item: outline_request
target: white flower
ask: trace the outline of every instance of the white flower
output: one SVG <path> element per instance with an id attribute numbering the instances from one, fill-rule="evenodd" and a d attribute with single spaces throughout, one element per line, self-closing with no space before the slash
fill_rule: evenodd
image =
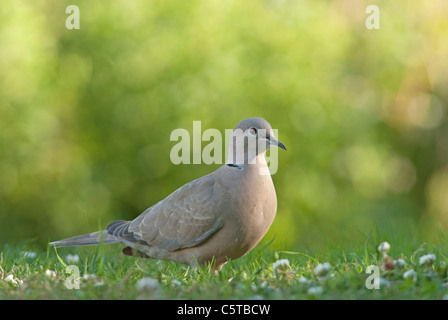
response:
<path id="1" fill-rule="evenodd" d="M 384 255 L 387 255 L 388 251 L 389 253 L 390 248 L 390 244 L 387 242 L 383 242 L 377 247 L 378 251 Z"/>
<path id="2" fill-rule="evenodd" d="M 7 282 L 14 282 L 15 280 L 14 281 L 14 276 L 11 274 L 10 274 L 5 278 L 3 279 Z"/>
<path id="3" fill-rule="evenodd" d="M 14 278 L 13 274 L 9 274 L 6 278 L 4 278 L 5 281 L 12 284 L 16 286 L 23 283 L 23 281 L 19 279 L 15 278 Z"/>
<path id="4" fill-rule="evenodd" d="M 322 278 L 324 277 L 330 272 L 331 268 L 331 264 L 327 262 L 325 262 L 325 263 L 317 265 L 314 270 L 314 273 L 317 277 Z"/>
<path id="5" fill-rule="evenodd" d="M 51 277 L 56 277 L 56 272 L 48 269 L 45 271 L 45 275 L 48 277 L 53 278 Z"/>
<path id="6" fill-rule="evenodd" d="M 175 279 L 171 281 L 171 286 L 182 286 L 182 282 L 176 279 Z"/>
<path id="7" fill-rule="evenodd" d="M 310 284 L 311 282 L 312 281 L 307 278 L 303 276 L 302 276 L 298 279 L 299 283 L 304 284 Z"/>
<path id="8" fill-rule="evenodd" d="M 386 286 L 384 287 L 389 287 L 391 286 L 391 282 L 388 280 L 382 277 L 380 277 L 379 281 L 380 287 Z"/>
<path id="9" fill-rule="evenodd" d="M 85 273 L 83 276 L 84 281 L 85 280 L 96 279 L 96 275 L 94 274 L 89 274 Z"/>
<path id="10" fill-rule="evenodd" d="M 428 255 L 421 256 L 419 259 L 419 264 L 422 265 L 427 265 L 429 266 L 433 264 L 436 259 L 436 256 L 433 254 L 426 254 Z"/>
<path id="11" fill-rule="evenodd" d="M 403 259 L 399 258 L 399 259 L 393 261 L 394 264 L 397 269 L 403 269 L 401 268 L 405 267 L 406 261 Z"/>
<path id="12" fill-rule="evenodd" d="M 67 261 L 72 264 L 75 263 L 79 262 L 79 256 L 77 254 L 71 255 L 73 254 L 68 254 L 66 257 Z"/>
<path id="13" fill-rule="evenodd" d="M 30 251 L 25 251 L 23 252 L 22 252 L 25 258 L 29 258 L 32 259 L 36 257 L 38 255 L 34 252 Z"/>
<path id="14" fill-rule="evenodd" d="M 276 261 L 272 264 L 272 268 L 276 271 L 275 272 L 283 271 L 287 270 L 287 269 L 290 265 L 290 263 L 288 259 L 281 259 Z"/>
<path id="15" fill-rule="evenodd" d="M 417 276 L 416 272 L 412 269 L 411 269 L 407 271 L 403 274 L 403 278 L 405 279 L 412 278 L 414 282 L 417 280 Z"/>
<path id="16" fill-rule="evenodd" d="M 322 287 L 318 286 L 312 286 L 314 287 L 310 287 L 307 292 L 309 294 L 307 295 L 316 296 L 321 295 L 324 291 Z"/>
<path id="17" fill-rule="evenodd" d="M 148 278 L 143 278 L 137 281 L 137 282 L 136 286 L 138 290 L 146 290 L 144 289 L 152 290 L 156 290 L 160 288 L 160 285 L 157 279 L 146 277 Z"/>

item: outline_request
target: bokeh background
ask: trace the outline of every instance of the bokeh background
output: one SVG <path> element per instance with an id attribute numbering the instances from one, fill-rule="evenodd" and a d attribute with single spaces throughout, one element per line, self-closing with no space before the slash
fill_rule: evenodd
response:
<path id="1" fill-rule="evenodd" d="M 132 219 L 145 209 L 188 181 L 214 171 L 219 165 L 172 165 L 169 152 L 176 143 L 169 140 L 171 131 L 179 127 L 192 131 L 193 120 L 202 120 L 202 129 L 215 128 L 223 131 L 249 116 L 265 117 L 279 132 L 279 138 L 289 149 L 279 152 L 279 168 L 273 179 L 278 192 L 278 216 L 264 241 L 274 238 L 273 247 L 307 250 L 333 245 L 347 246 L 364 242 L 372 233 L 403 240 L 442 241 L 448 229 L 448 1 L 310 1 L 264 0 L 148 1 L 144 0 L 82 1 L 7 0 L 0 3 L 0 244 L 31 239 L 43 247 L 48 241 L 93 231 L 115 219 Z M 72 3 L 80 7 L 80 30 L 67 30 L 65 8 Z M 380 30 L 367 30 L 365 8 L 372 3 L 380 8 Z"/>

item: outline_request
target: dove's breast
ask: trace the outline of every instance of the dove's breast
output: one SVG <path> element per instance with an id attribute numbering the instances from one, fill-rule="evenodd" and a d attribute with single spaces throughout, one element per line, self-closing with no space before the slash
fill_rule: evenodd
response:
<path id="1" fill-rule="evenodd" d="M 226 201 L 222 202 L 223 208 L 223 212 L 226 216 L 225 223 L 221 232 L 233 236 L 226 238 L 233 240 L 227 242 L 227 257 L 233 259 L 239 258 L 247 253 L 257 245 L 269 229 L 275 217 L 277 208 L 277 200 L 274 186 L 270 175 L 261 175 L 258 170 L 258 166 L 253 165 L 241 170 L 240 174 L 245 175 L 245 179 L 235 179 L 235 183 L 229 184 L 227 192 L 223 192 L 226 196 Z"/>
<path id="2" fill-rule="evenodd" d="M 260 175 L 258 165 L 249 165 L 243 168 L 223 166 L 215 172 L 213 192 L 216 197 L 215 206 L 209 209 L 223 221 L 223 226 L 208 239 L 200 245 L 175 252 L 171 259 L 184 262 L 194 266 L 196 262 L 200 264 L 210 261 L 215 261 L 217 266 L 221 266 L 230 259 L 234 260 L 246 254 L 257 245 L 266 233 L 274 220 L 277 208 L 277 201 L 274 186 L 270 175 Z M 220 175 L 225 175 L 225 180 Z"/>

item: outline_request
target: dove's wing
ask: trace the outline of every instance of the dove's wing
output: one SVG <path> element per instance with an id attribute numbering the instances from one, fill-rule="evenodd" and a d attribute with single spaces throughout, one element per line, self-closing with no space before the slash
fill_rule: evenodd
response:
<path id="1" fill-rule="evenodd" d="M 212 173 L 186 184 L 161 201 L 149 208 L 134 220 L 130 222 L 119 222 L 111 223 L 108 227 L 108 231 L 117 237 L 122 238 L 128 241 L 137 242 L 170 251 L 173 251 L 196 246 L 206 240 L 214 233 L 221 228 L 223 224 L 216 204 L 220 202 L 215 191 L 215 180 Z"/>

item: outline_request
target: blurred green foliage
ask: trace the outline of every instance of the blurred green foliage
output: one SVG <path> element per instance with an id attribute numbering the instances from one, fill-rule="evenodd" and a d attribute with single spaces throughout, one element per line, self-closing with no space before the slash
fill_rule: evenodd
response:
<path id="1" fill-rule="evenodd" d="M 279 139 L 287 145 L 289 151 L 279 153 L 279 170 L 273 177 L 278 196 L 278 214 L 267 237 L 276 237 L 275 245 L 281 247 L 313 248 L 330 243 L 346 243 L 362 240 L 373 230 L 400 231 L 404 238 L 418 235 L 430 240 L 438 229 L 445 233 L 448 225 L 448 40 L 448 1 L 289 1 L 285 0 L 127 1 L 49 1 L 8 0 L 0 2 L 0 242 L 7 242 L 37 237 L 41 243 L 95 230 L 115 219 L 130 219 L 186 182 L 215 170 L 219 165 L 173 165 L 170 161 L 170 132 L 177 127 L 192 131 L 192 120 L 202 120 L 202 128 L 232 128 L 242 119 L 252 116 L 265 117 L 279 132 Z M 366 6 L 376 4 L 380 8 L 381 30 L 369 30 L 365 28 Z M 79 5 L 81 15 L 80 30 L 67 30 L 65 8 L 71 4 Z"/>

